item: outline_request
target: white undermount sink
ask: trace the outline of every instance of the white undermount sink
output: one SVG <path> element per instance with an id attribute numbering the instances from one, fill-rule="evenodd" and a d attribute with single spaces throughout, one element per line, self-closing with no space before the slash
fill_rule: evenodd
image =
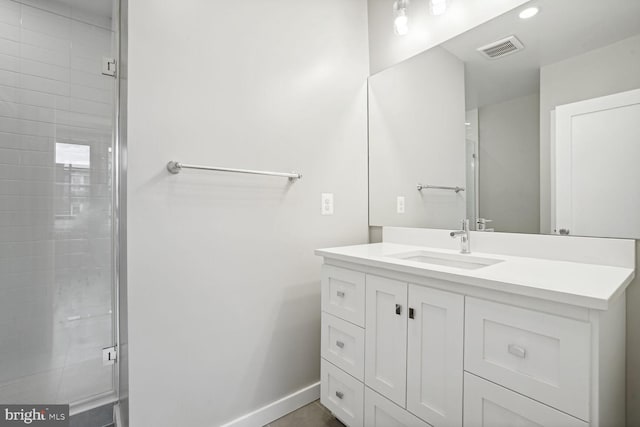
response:
<path id="1" fill-rule="evenodd" d="M 450 254 L 420 250 L 390 255 L 389 256 L 393 258 L 424 263 L 428 264 L 472 270 L 481 268 L 503 262 L 501 259 L 485 258 L 467 254 Z"/>

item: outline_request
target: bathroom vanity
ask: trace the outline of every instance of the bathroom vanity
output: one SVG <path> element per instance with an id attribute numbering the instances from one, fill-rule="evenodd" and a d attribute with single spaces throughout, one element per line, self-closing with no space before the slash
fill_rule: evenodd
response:
<path id="1" fill-rule="evenodd" d="M 634 276 L 634 242 L 630 240 L 471 232 L 471 254 L 460 254 L 458 243 L 450 238 L 448 230 L 384 227 L 383 243 L 316 250 L 325 259 L 322 267 L 321 402 L 349 427 L 430 426 L 625 426 L 625 289 Z"/>

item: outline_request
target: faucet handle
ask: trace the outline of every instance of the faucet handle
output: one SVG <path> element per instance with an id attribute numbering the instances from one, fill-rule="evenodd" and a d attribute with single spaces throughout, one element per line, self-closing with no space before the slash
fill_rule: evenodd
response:
<path id="1" fill-rule="evenodd" d="M 476 222 L 477 226 L 477 231 L 484 231 L 489 232 L 494 231 L 494 229 L 486 227 L 487 223 L 493 222 L 493 220 L 482 218 L 477 218 Z"/>

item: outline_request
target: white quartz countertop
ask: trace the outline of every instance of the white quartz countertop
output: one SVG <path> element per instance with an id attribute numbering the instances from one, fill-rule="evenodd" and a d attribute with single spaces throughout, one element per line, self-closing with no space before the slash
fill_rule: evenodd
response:
<path id="1" fill-rule="evenodd" d="M 523 257 L 477 252 L 473 252 L 469 256 L 494 259 L 504 261 L 495 264 L 472 270 L 396 258 L 392 256 L 413 251 L 425 251 L 459 255 L 458 251 L 446 249 L 421 246 L 414 246 L 392 243 L 377 243 L 315 250 L 315 254 L 323 257 L 357 264 L 470 285 L 515 294 L 532 297 L 594 309 L 607 310 L 610 301 L 622 292 L 634 277 L 634 270 L 629 268 Z"/>

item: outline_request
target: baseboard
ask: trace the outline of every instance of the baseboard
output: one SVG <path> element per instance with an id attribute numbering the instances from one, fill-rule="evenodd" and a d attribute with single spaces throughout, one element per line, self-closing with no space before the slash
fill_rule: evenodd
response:
<path id="1" fill-rule="evenodd" d="M 262 427 L 279 418 L 307 404 L 319 399 L 320 395 L 320 382 L 317 382 L 267 405 L 257 410 L 242 416 L 220 427 Z"/>

